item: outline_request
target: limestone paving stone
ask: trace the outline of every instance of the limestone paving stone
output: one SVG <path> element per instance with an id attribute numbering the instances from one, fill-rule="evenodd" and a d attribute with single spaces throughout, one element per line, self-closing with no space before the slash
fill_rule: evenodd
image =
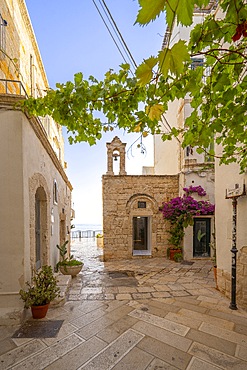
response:
<path id="1" fill-rule="evenodd" d="M 154 292 L 156 289 L 154 287 L 150 287 L 142 286 L 141 287 L 137 287 L 137 290 L 136 291 L 145 293 L 145 292 L 149 293 L 147 292 Z"/>
<path id="2" fill-rule="evenodd" d="M 203 331 L 203 332 L 217 336 L 218 338 L 225 339 L 229 341 L 246 347 L 246 351 L 247 349 L 247 336 L 231 331 L 233 330 L 228 330 L 224 328 L 221 328 L 211 324 L 203 322 L 200 327 L 199 330 Z"/>
<path id="3" fill-rule="evenodd" d="M 203 321 L 198 320 L 195 318 L 190 318 L 185 316 L 180 313 L 179 313 L 170 312 L 165 315 L 165 318 L 171 321 L 182 324 L 194 329 L 198 329 L 202 322 Z"/>
<path id="4" fill-rule="evenodd" d="M 194 342 L 191 347 L 189 351 L 190 354 L 194 356 L 210 363 L 224 369 L 245 370 L 247 366 L 247 362 L 240 360 L 242 359 L 238 359 L 235 357 L 231 356 L 202 344 L 195 342 Z"/>
<path id="5" fill-rule="evenodd" d="M 151 295 L 153 298 L 170 298 L 171 296 L 171 294 L 165 291 L 165 292 L 160 291 L 158 292 L 152 292 Z"/>
<path id="6" fill-rule="evenodd" d="M 13 349 L 17 347 L 16 346 L 14 342 L 10 339 L 5 339 L 0 341 L 0 356 L 5 353 L 8 352 Z"/>
<path id="7" fill-rule="evenodd" d="M 136 346 L 139 348 L 149 353 L 155 357 L 162 360 L 166 363 L 170 364 L 176 368 L 181 370 L 185 370 L 192 357 L 191 355 L 182 351 L 163 342 L 162 342 L 150 337 L 146 337 Z"/>
<path id="8" fill-rule="evenodd" d="M 147 336 L 169 345 L 185 352 L 188 350 L 192 342 L 191 340 L 173 333 L 164 329 L 162 329 L 151 324 L 144 322 L 138 321 L 132 328 L 144 334 Z"/>
<path id="9" fill-rule="evenodd" d="M 107 317 L 115 321 L 116 321 L 129 314 L 129 313 L 134 309 L 129 306 L 124 305 L 122 306 L 121 306 L 112 311 L 107 313 L 106 316 Z"/>
<path id="10" fill-rule="evenodd" d="M 198 305 L 194 305 L 193 303 L 188 303 L 185 301 L 179 301 L 179 304 L 175 299 L 174 305 L 176 305 L 180 307 L 181 309 L 189 311 L 195 316 L 195 315 L 202 314 L 208 311 L 207 310 L 207 309 Z"/>
<path id="11" fill-rule="evenodd" d="M 89 312 L 79 317 L 72 321 L 71 320 L 71 324 L 78 328 L 80 328 L 87 325 L 105 314 L 105 309 L 101 307 L 91 312 Z"/>
<path id="12" fill-rule="evenodd" d="M 11 369 L 20 370 L 42 370 L 48 366 L 48 365 L 74 348 L 83 342 L 83 339 L 80 339 L 77 335 L 72 334 L 72 335 L 61 340 L 37 354 L 32 356 L 18 364 Z"/>
<path id="13" fill-rule="evenodd" d="M 234 328 L 234 331 L 240 334 L 243 334 L 247 336 L 247 318 L 245 321 L 246 324 L 242 323 L 244 324 L 236 324 Z"/>
<path id="14" fill-rule="evenodd" d="M 214 306 L 218 304 L 220 300 L 210 296 L 199 296 L 198 295 L 197 300 L 205 302 L 212 303 Z"/>
<path id="15" fill-rule="evenodd" d="M 119 300 L 128 300 L 132 299 L 132 298 L 131 294 L 127 293 L 118 293 L 120 294 L 116 294 L 116 299 Z"/>
<path id="16" fill-rule="evenodd" d="M 132 295 L 133 299 L 137 300 L 140 299 L 148 299 L 152 297 L 151 294 L 152 293 L 133 293 Z"/>
<path id="17" fill-rule="evenodd" d="M 75 370 L 79 367 L 85 363 L 99 352 L 108 344 L 101 340 L 96 337 L 92 337 L 87 341 L 84 342 L 72 350 L 67 353 L 61 358 L 58 359 L 45 368 L 47 370 Z"/>
<path id="18" fill-rule="evenodd" d="M 181 290 L 177 290 L 179 291 L 173 291 L 171 292 L 171 296 L 176 297 L 181 297 L 190 296 L 190 295 L 187 291 Z"/>
<path id="19" fill-rule="evenodd" d="M 118 288 L 118 292 L 121 293 L 136 293 L 138 291 L 137 288 L 125 286 L 119 286 Z"/>
<path id="20" fill-rule="evenodd" d="M 194 316 L 197 320 L 201 320 L 203 326 L 206 322 L 207 323 L 212 325 L 217 328 L 215 329 L 218 330 L 218 328 L 223 328 L 227 329 L 232 330 L 234 326 L 234 324 L 226 320 L 218 318 L 212 317 L 204 313 L 197 312 L 195 316 L 195 314 L 194 312 L 185 308 L 180 308 L 182 309 L 178 312 L 185 316 L 192 318 L 194 318 Z M 200 325 L 200 330 L 202 330 L 201 327 Z"/>
<path id="21" fill-rule="evenodd" d="M 52 338 L 42 338 L 42 341 L 48 346 L 53 344 L 57 342 L 57 341 L 62 339 L 70 335 L 76 331 L 77 329 L 75 326 L 70 324 L 71 323 L 65 323 L 67 324 L 63 324 L 56 337 Z"/>
<path id="22" fill-rule="evenodd" d="M 153 359 L 153 356 L 141 350 L 136 347 L 135 347 L 120 360 L 112 369 L 115 370 L 133 370 L 133 369 L 137 370 L 141 370 L 146 369 L 146 368 L 150 363 Z"/>
<path id="23" fill-rule="evenodd" d="M 129 316 L 133 317 L 159 327 L 160 328 L 164 329 L 181 336 L 185 336 L 188 332 L 189 331 L 189 327 L 187 327 L 184 325 L 172 322 L 168 320 L 151 314 L 137 309 L 128 314 L 130 315 Z"/>
<path id="24" fill-rule="evenodd" d="M 158 291 L 170 291 L 170 289 L 167 285 L 163 284 L 158 284 L 154 285 L 155 290 Z"/>
<path id="25" fill-rule="evenodd" d="M 195 342 L 197 342 L 203 344 L 207 346 L 223 352 L 229 355 L 235 356 L 236 347 L 236 344 L 229 341 L 223 339 L 219 340 L 219 338 L 209 334 L 203 332 L 199 330 L 191 329 L 186 336 L 186 338 L 188 338 Z"/>
<path id="26" fill-rule="evenodd" d="M 121 335 L 114 341 L 109 344 L 109 345 L 90 360 L 84 365 L 78 369 L 91 370 L 99 369 L 102 370 L 108 370 L 112 368 L 116 364 L 136 345 L 142 340 L 144 336 L 140 333 L 137 332 L 132 329 L 129 329 Z"/>
<path id="27" fill-rule="evenodd" d="M 80 337 L 84 339 L 88 339 L 95 335 L 99 332 L 106 327 L 111 325 L 114 321 L 109 318 L 105 317 L 101 317 L 100 319 L 96 320 L 80 329 L 76 331 L 76 334 L 80 336 Z"/>
<path id="28" fill-rule="evenodd" d="M 116 301 L 107 302 L 105 305 L 105 312 L 107 313 L 115 310 L 116 309 L 120 308 L 118 307 L 123 307 L 128 301 L 128 300 L 123 301 L 119 301 L 115 300 Z"/>
<path id="29" fill-rule="evenodd" d="M 160 369 L 161 370 L 177 370 L 177 366 L 176 368 L 173 366 L 157 358 L 155 358 L 145 370 L 156 370 Z"/>
<path id="30" fill-rule="evenodd" d="M 46 345 L 39 340 L 33 340 L 6 353 L 0 356 L 0 370 L 5 370 L 10 367 L 13 368 L 14 365 L 20 362 L 47 347 L 46 346 Z"/>
<path id="31" fill-rule="evenodd" d="M 236 354 L 237 357 L 246 361 L 247 361 L 247 348 L 239 345 L 237 345 Z"/>
<path id="32" fill-rule="evenodd" d="M 187 370 L 218 370 L 223 368 L 221 367 L 219 367 L 212 364 L 213 363 L 206 362 L 195 357 L 193 357 L 190 363 L 187 368 Z"/>
<path id="33" fill-rule="evenodd" d="M 127 316 L 124 317 L 118 320 L 111 325 L 110 325 L 99 332 L 97 333 L 97 337 L 109 343 L 115 340 L 118 336 L 122 334 L 134 325 L 138 320 L 134 318 Z"/>

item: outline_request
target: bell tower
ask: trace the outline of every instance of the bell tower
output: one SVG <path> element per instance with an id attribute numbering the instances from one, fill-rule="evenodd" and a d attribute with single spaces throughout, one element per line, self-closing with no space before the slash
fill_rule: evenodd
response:
<path id="1" fill-rule="evenodd" d="M 119 170 L 119 175 L 127 175 L 125 168 L 125 151 L 126 143 L 122 143 L 120 139 L 116 136 L 115 136 L 113 140 L 109 143 L 106 143 L 107 149 L 107 175 L 114 175 L 113 166 L 113 160 L 117 161 L 119 157 L 120 161 Z"/>

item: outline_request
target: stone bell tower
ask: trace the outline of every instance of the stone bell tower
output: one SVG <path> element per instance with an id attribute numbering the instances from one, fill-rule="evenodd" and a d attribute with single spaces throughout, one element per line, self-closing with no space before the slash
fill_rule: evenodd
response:
<path id="1" fill-rule="evenodd" d="M 118 158 L 120 159 L 119 174 L 120 175 L 127 175 L 125 168 L 125 151 L 126 143 L 122 143 L 120 139 L 116 136 L 115 136 L 113 140 L 109 143 L 106 144 L 107 148 L 107 171 L 106 175 L 114 175 L 113 166 L 113 160 L 117 160 Z"/>

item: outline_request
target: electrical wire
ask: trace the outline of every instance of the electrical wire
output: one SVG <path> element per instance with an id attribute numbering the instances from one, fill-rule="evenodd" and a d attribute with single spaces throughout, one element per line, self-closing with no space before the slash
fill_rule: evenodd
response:
<path id="1" fill-rule="evenodd" d="M 104 12 L 109 24 L 110 24 L 118 40 L 117 41 L 110 29 L 101 11 L 97 5 L 95 0 L 92 0 L 92 1 L 98 12 L 102 20 L 110 35 L 125 63 L 129 64 L 126 59 L 120 47 L 122 48 L 134 70 L 136 69 L 137 65 L 125 41 L 124 40 L 122 35 L 111 13 L 104 0 L 99 0 L 99 2 Z M 131 71 L 132 75 L 134 75 L 133 71 Z"/>
<path id="2" fill-rule="evenodd" d="M 126 63 L 127 63 L 127 61 L 124 56 L 117 43 L 115 39 L 114 38 L 114 37 L 107 24 L 102 14 L 95 1 L 96 0 L 92 0 L 100 16 L 108 31 L 116 46 L 119 52 Z"/>
<path id="3" fill-rule="evenodd" d="M 131 62 L 134 67 L 137 68 L 137 63 L 136 63 L 134 58 L 123 37 L 112 15 L 108 7 L 105 2 L 105 0 L 99 0 L 100 3 L 103 3 L 106 10 L 109 15 L 108 20 L 110 16 L 110 18 L 116 30 L 115 32 L 123 48 L 125 48 L 125 51 L 128 56 L 128 58 Z"/>

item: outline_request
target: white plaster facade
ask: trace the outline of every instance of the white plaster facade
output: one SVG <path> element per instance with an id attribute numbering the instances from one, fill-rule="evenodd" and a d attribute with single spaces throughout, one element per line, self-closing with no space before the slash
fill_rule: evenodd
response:
<path id="1" fill-rule="evenodd" d="M 214 162 L 211 158 L 207 158 L 204 154 L 197 154 L 196 148 L 188 147 L 183 149 L 179 137 L 170 141 L 163 142 L 161 138 L 162 134 L 154 136 L 154 166 L 153 173 L 156 175 L 179 175 L 179 195 L 183 196 L 184 192 L 182 188 L 192 186 L 202 186 L 205 190 L 208 196 L 198 199 L 207 200 L 214 204 L 215 203 L 214 192 Z M 170 132 L 171 127 L 183 128 L 185 120 L 191 113 L 190 99 L 188 95 L 185 99 L 180 99 L 169 103 L 167 111 L 162 118 L 161 125 L 163 132 Z M 195 12 L 193 19 L 193 24 L 189 27 L 184 27 L 180 25 L 176 25 L 172 31 L 171 38 L 172 42 L 170 46 L 177 42 L 181 39 L 188 40 L 191 29 L 197 24 L 203 21 L 205 13 Z M 184 259 L 190 259 L 199 255 L 195 250 L 195 228 L 189 226 L 185 231 L 185 235 L 183 243 L 183 249 Z M 214 217 L 210 216 L 204 217 L 197 217 L 196 222 L 199 223 L 201 218 L 205 221 L 207 230 L 210 234 L 207 238 L 207 253 L 201 253 L 201 256 L 210 256 L 210 251 L 209 244 L 214 232 Z M 192 197 L 196 197 L 194 193 Z"/>
<path id="2" fill-rule="evenodd" d="M 239 187 L 241 192 L 247 180 L 246 173 L 240 174 L 240 170 L 238 164 L 223 165 L 219 165 L 218 160 L 214 163 L 208 158 L 201 154 L 196 153 L 195 148 L 190 148 L 182 149 L 179 140 L 174 140 L 166 142 L 162 142 L 160 135 L 156 135 L 154 139 L 154 166 L 153 173 L 157 175 L 160 174 L 180 174 L 180 195 L 182 195 L 182 187 L 201 185 L 206 191 L 208 196 L 204 199 L 216 204 L 215 219 L 211 221 L 211 241 L 214 241 L 212 233 L 215 235 L 217 259 L 217 284 L 219 289 L 230 298 L 231 296 L 231 280 L 232 258 L 231 248 L 232 248 L 232 223 L 233 208 L 231 199 L 226 199 L 226 189 L 233 189 Z M 246 225 L 247 203 L 247 196 L 238 197 L 237 214 L 237 247 L 238 251 L 237 256 L 237 279 L 236 283 L 237 297 L 237 305 L 247 309 L 247 230 Z M 189 114 L 191 110 L 188 97 L 184 100 L 180 99 L 170 104 L 167 112 L 163 121 L 164 131 L 169 131 L 171 127 L 182 127 L 185 119 Z M 188 28 L 181 27 L 175 27 L 172 33 L 172 38 L 173 42 L 177 42 L 180 38 L 188 40 L 190 29 L 197 23 L 203 21 L 204 15 L 197 14 L 194 18 L 194 22 L 192 26 Z M 193 258 L 193 227 L 187 227 L 184 239 L 184 258 L 189 259 Z M 220 154 L 220 148 L 216 147 L 216 154 Z M 216 9 L 219 18 L 223 15 Z M 212 6 L 212 12 L 216 8 Z"/>
<path id="3" fill-rule="evenodd" d="M 27 95 L 37 96 L 44 93 L 48 83 L 24 0 L 6 0 L 1 2 L 0 12 L 2 18 L 6 23 L 4 27 L 5 43 L 0 46 L 0 142 L 0 174 L 0 224 L 1 246 L 0 273 L 0 325 L 21 319 L 23 312 L 23 303 L 19 297 L 19 290 L 24 287 L 24 282 L 30 280 L 33 270 L 45 264 L 55 267 L 59 254 L 56 246 L 70 237 L 71 207 L 71 195 L 72 187 L 65 172 L 64 153 L 64 146 L 61 127 L 47 117 L 43 120 L 30 117 L 15 107 L 19 99 L 25 99 Z"/>

